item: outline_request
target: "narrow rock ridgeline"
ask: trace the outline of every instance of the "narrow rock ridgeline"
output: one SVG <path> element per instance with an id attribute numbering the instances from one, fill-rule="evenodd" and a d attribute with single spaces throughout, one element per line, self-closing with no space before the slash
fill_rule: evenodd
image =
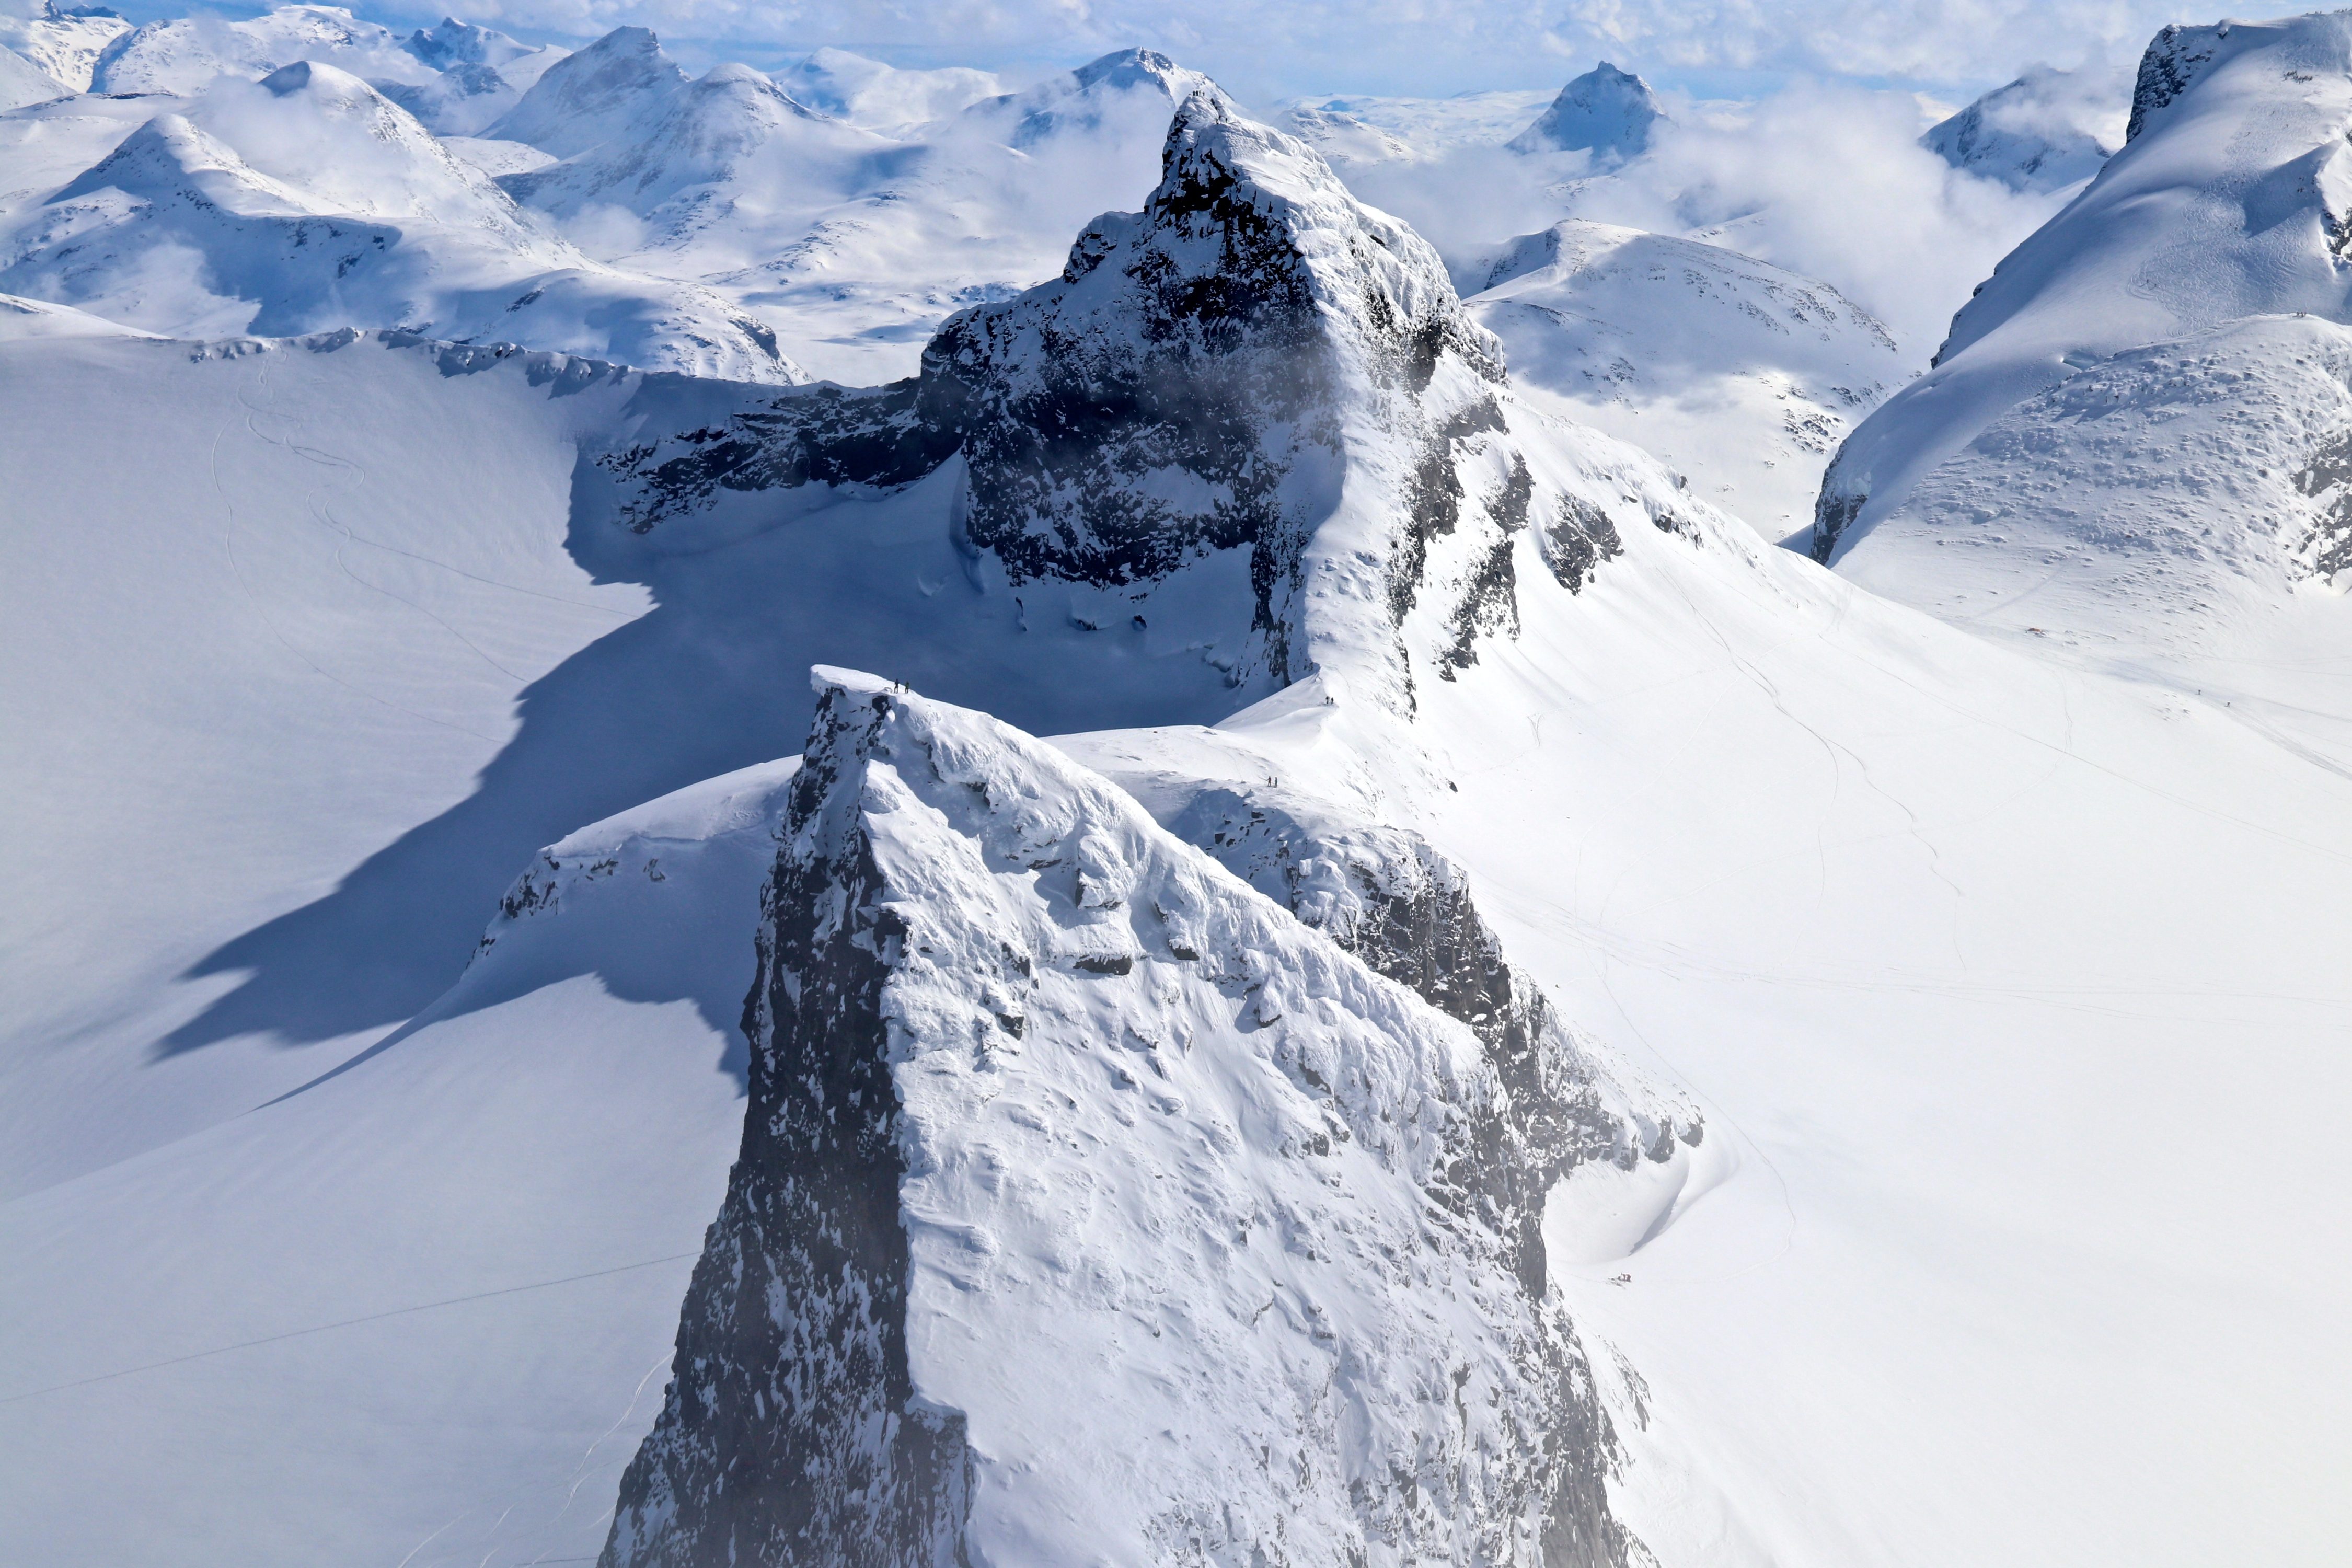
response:
<path id="1" fill-rule="evenodd" d="M 830 671 L 767 899 L 748 1024 L 754 1061 L 743 1151 L 682 1314 L 675 1373 L 660 1418 L 625 1478 L 606 1563 L 946 1564 L 1020 1548 L 1043 1559 L 1346 1564 L 1370 1551 L 1501 1563 L 1631 1564 L 1645 1555 L 1611 1512 L 1604 1484 L 1618 1451 L 1584 1349 L 1543 1278 L 1532 1216 L 1541 1174 L 1675 1130 L 1612 1115 L 1539 1000 L 1512 975 L 1449 866 L 1376 833 L 1349 851 L 1360 870 L 1302 898 L 1325 935 L 1171 837 L 1115 787 L 996 721 Z M 1471 1022 L 1458 1022 L 1343 951 L 1335 934 Z"/>

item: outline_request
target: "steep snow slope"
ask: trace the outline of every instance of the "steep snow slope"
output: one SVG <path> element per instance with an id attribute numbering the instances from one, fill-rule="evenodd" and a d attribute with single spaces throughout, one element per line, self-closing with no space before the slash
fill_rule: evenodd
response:
<path id="1" fill-rule="evenodd" d="M 1598 164 L 1621 163 L 1647 150 L 1653 131 L 1664 115 L 1655 94 L 1643 79 L 1601 61 L 1591 71 L 1570 81 L 1541 115 L 1508 143 L 1513 151 L 1527 152 L 1590 151 Z"/>
<path id="2" fill-rule="evenodd" d="M 2128 99 L 2104 73 L 2074 73 L 2037 66 L 2009 84 L 1981 97 L 1928 131 L 1922 142 L 1954 166 L 2026 190 L 2055 191 L 2092 177 L 2122 142 Z"/>
<path id="3" fill-rule="evenodd" d="M 156 115 L 97 163 L 17 216 L 0 278 L 11 290 L 74 305 L 150 330 L 194 336 L 250 331 L 277 333 L 386 326 L 599 354 L 647 365 L 785 383 L 800 378 L 764 328 L 706 292 L 601 268 L 522 215 L 488 178 L 448 154 L 413 119 L 363 82 L 334 68 L 304 62 L 284 68 L 259 83 L 223 82 L 183 114 Z"/>
<path id="4" fill-rule="evenodd" d="M 1570 219 L 1455 268 L 1472 312 L 1502 341 L 1515 384 L 1572 418 L 1642 446 L 1693 478 L 1699 493 L 1775 536 L 1796 530 L 1810 514 L 1829 457 L 1856 419 L 1884 400 L 1902 378 L 1902 359 L 1886 328 L 1827 285 L 1713 245 Z"/>
<path id="5" fill-rule="evenodd" d="M 524 142 L 562 158 L 611 140 L 641 132 L 686 85 L 687 74 L 663 53 L 653 33 L 642 27 L 624 26 L 606 35 L 593 44 L 548 67 L 510 110 L 483 132 L 491 138 Z"/>
<path id="6" fill-rule="evenodd" d="M 24 57 L 5 48 L 0 48 L 0 111 L 47 102 L 69 95 L 70 90 Z"/>
<path id="7" fill-rule="evenodd" d="M 100 7 L 60 9 L 53 0 L 46 0 L 37 15 L 0 15 L 0 45 L 23 57 L 70 91 L 90 90 L 92 73 L 100 54 L 113 39 L 131 30 L 130 22 Z"/>
<path id="8" fill-rule="evenodd" d="M 2342 130 L 2352 118 L 2352 20 L 2339 15 L 2160 33 L 2141 66 L 2128 142 L 2082 196 L 2011 255 L 1958 318 L 1936 367 L 1858 429 L 1830 469 L 1817 511 L 1815 552 L 1860 582 L 1980 629 L 2023 637 L 2233 706 L 2235 717 L 2352 761 L 2352 631 L 2334 574 L 2352 562 L 2340 499 L 2344 449 L 2352 429 L 2345 386 L 2347 295 L 2341 253 L 2352 188 Z"/>
<path id="9" fill-rule="evenodd" d="M 17 1479 L 0 1505 L 12 1555 L 50 1564 L 230 1558 L 247 1563 L 374 1562 L 446 1565 L 591 1559 L 604 1542 L 619 1473 L 653 1418 L 679 1298 L 740 1132 L 744 1058 L 736 1020 L 753 970 L 751 942 L 789 763 L 728 775 L 572 834 L 541 856 L 456 987 L 375 1053 L 305 1058 L 276 1100 L 256 1094 L 179 1141 L 0 1207 L 0 1245 L 9 1261 L 0 1321 L 17 1354 L 0 1397 L 0 1452 Z M 147 1478 L 138 1509 L 108 1506 L 106 1477 L 119 1467 Z"/>
<path id="10" fill-rule="evenodd" d="M 108 93 L 160 93 L 185 97 L 203 92 L 223 75 L 254 81 L 296 61 L 308 60 L 332 66 L 362 78 L 413 84 L 428 81 L 436 72 L 404 48 L 397 36 L 382 25 L 357 20 L 348 8 L 291 4 L 238 22 L 205 15 L 152 23 L 112 39 L 95 64 L 90 90 Z"/>

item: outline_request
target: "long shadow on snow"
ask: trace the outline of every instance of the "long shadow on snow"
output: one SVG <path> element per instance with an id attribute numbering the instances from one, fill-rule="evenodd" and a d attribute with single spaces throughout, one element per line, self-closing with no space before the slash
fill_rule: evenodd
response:
<path id="1" fill-rule="evenodd" d="M 844 499 L 822 489 L 730 497 L 715 514 L 639 539 L 612 524 L 608 482 L 583 453 L 576 473 L 567 549 L 597 580 L 642 582 L 656 599 L 653 611 L 581 650 L 524 691 L 517 736 L 480 774 L 474 795 L 368 858 L 325 897 L 240 935 L 201 960 L 188 977 L 244 973 L 241 983 L 158 1044 L 162 1057 L 263 1031 L 302 1044 L 409 1020 L 452 986 L 506 889 L 537 850 L 584 825 L 719 773 L 797 752 L 814 708 L 806 670 L 819 661 L 864 668 L 1042 734 L 1161 722 L 1212 722 L 1264 693 L 1233 687 L 1197 651 L 1088 609 L 1101 631 L 1080 624 L 1065 587 L 1007 588 L 998 567 L 959 548 L 960 458 L 895 495 Z M 1250 602 L 1244 560 L 1199 566 L 1202 598 L 1239 617 L 1234 641 L 1246 630 Z M 625 1000 L 688 999 L 654 966 L 604 975 Z M 737 1026 L 741 997 L 691 997 L 722 1034 Z M 709 942 L 750 943 L 751 931 L 709 931 Z"/>

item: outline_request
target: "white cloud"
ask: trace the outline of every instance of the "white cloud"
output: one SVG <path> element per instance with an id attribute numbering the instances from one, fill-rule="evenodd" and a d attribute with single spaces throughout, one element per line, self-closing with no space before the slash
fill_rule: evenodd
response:
<path id="1" fill-rule="evenodd" d="M 917 64 L 1070 64 L 1112 47 L 1143 43 L 1163 48 L 1246 93 L 1276 94 L 1340 89 L 1437 93 L 1562 79 L 1602 55 L 1654 77 L 1729 70 L 1893 78 L 1928 83 L 1990 85 L 2036 59 L 2062 66 L 2116 56 L 2133 58 L 2158 26 L 2178 15 L 2170 0 L 481 0 L 468 19 L 586 37 L 625 22 L 647 24 L 667 36 L 761 53 L 836 45 Z M 362 8 L 383 17 L 430 21 L 445 0 L 394 0 Z"/>

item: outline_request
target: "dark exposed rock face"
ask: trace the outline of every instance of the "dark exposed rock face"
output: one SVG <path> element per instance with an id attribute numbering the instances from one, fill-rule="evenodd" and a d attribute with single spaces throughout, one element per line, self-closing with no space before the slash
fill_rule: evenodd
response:
<path id="1" fill-rule="evenodd" d="M 868 811 L 902 823 L 921 809 L 873 782 L 929 775 L 940 809 L 1003 815 L 1011 837 L 983 837 L 991 861 L 1066 868 L 1074 845 L 1134 842 L 1135 831 L 1069 800 L 1068 784 L 991 764 L 982 731 L 899 721 L 892 695 L 834 686 L 823 698 L 764 904 L 757 976 L 745 1019 L 755 1049 L 743 1150 L 683 1310 L 674 1375 L 660 1418 L 626 1474 L 604 1563 L 621 1565 L 863 1564 L 935 1568 L 964 1563 L 984 1463 L 966 1447 L 964 1415 L 918 1397 L 910 1365 L 909 1149 L 937 1180 L 940 1105 L 932 1101 L 911 1134 L 894 1066 L 927 1047 L 898 1035 L 939 1012 L 903 991 L 910 967 L 986 1000 L 978 1029 L 1008 1049 L 1064 1054 L 1079 1041 L 1024 1027 L 1066 1008 L 1033 994 L 1014 929 L 961 942 L 950 912 L 911 902 L 902 847 L 879 859 Z M 1395 1542 L 1477 1542 L 1476 1562 L 1628 1568 L 1651 1559 L 1612 1512 L 1605 1488 L 1620 1452 L 1584 1347 L 1546 1281 L 1538 1218 L 1547 1186 L 1578 1160 L 1664 1158 L 1676 1122 L 1617 1110 L 1540 994 L 1510 970 L 1457 869 L 1410 833 L 1307 821 L 1210 791 L 1173 823 L 1359 958 L 1468 1026 L 1502 1090 L 1463 1094 L 1421 1187 L 1432 1255 L 1491 1258 L 1496 1288 L 1483 1297 L 1506 1373 L 1482 1428 L 1498 1447 L 1468 1473 L 1436 1458 L 1471 1415 L 1446 1401 L 1402 1406 L 1433 1426 L 1413 1465 L 1341 1495 L 1360 1528 Z M 1171 925 L 1167 958 L 1065 959 L 1103 986 L 1163 990 L 1145 963 L 1220 969 L 1273 950 L 1258 901 L 1196 881 L 1189 896 L 1102 863 L 1070 884 L 1080 909 L 1158 910 Z M 1185 1542 L 1222 1539 L 1239 1560 L 1302 1565 L 1342 1561 L 1330 1543 L 1234 1528 L 1216 1498 L 1180 1493 L 1157 1505 L 1149 1535 L 1156 1562 L 1209 1562 Z M 1360 1093 L 1298 1059 L 1287 1068 L 1320 1100 Z M 1304 1488 L 1314 1468 L 1306 1454 L 1275 1466 Z M 965 979 L 939 967 L 952 952 L 986 971 Z M 1317 1135 L 1288 1157 L 1329 1157 L 1335 1145 Z M 998 1310 L 978 1285 L 957 1313 Z M 1359 1138 L 1386 1115 L 1359 1106 Z M 1270 1389 L 1267 1411 L 1286 1410 L 1291 1394 Z M 1117 1114 L 1069 1100 L 1069 1115 Z"/>
<path id="2" fill-rule="evenodd" d="M 796 489 L 810 483 L 892 488 L 914 482 L 955 452 L 960 430 L 921 417 L 918 384 L 912 380 L 871 389 L 848 390 L 829 384 L 793 389 L 709 425 L 604 454 L 595 463 L 622 485 L 616 521 L 635 533 L 646 533 L 665 521 L 708 506 L 719 492 Z"/>
<path id="3" fill-rule="evenodd" d="M 2195 79 L 2200 69 L 2213 58 L 2215 29 L 2169 24 L 2159 30 L 2144 53 L 2136 79 L 2133 101 L 2126 134 L 2126 146 L 2139 136 L 2151 116 L 2178 99 Z"/>
<path id="4" fill-rule="evenodd" d="M 1575 496 L 1561 496 L 1555 515 L 1539 534 L 1543 555 L 1556 580 L 1573 593 L 1580 591 L 1595 577 L 1601 565 L 1622 553 L 1622 543 L 1613 522 L 1603 510 Z"/>
<path id="5" fill-rule="evenodd" d="M 1840 540 L 1858 519 L 1868 497 L 1837 488 L 1837 464 L 1833 462 L 1824 479 L 1824 487 L 1817 500 L 1815 521 L 1811 552 L 1814 561 L 1826 564 L 1831 559 Z"/>
<path id="6" fill-rule="evenodd" d="M 1163 177 L 1140 213 L 1104 215 L 1077 237 L 1060 279 L 950 318 L 928 347 L 916 381 L 860 392 L 824 386 L 769 396 L 698 428 L 648 439 L 595 460 L 620 490 L 613 515 L 637 532 L 707 507 L 722 492 L 791 489 L 811 483 L 891 487 L 913 482 L 960 451 L 967 463 L 963 529 L 969 544 L 995 555 L 1014 584 L 1043 578 L 1108 587 L 1150 584 L 1211 552 L 1247 549 L 1263 672 L 1281 685 L 1310 671 L 1301 593 L 1311 540 L 1348 481 L 1398 494 L 1386 609 L 1399 626 L 1423 590 L 1432 542 L 1454 534 L 1463 517 L 1462 464 L 1505 430 L 1496 345 L 1464 311 L 1436 254 L 1407 226 L 1358 204 L 1310 147 L 1237 117 L 1222 95 L 1204 88 L 1179 108 L 1163 153 Z M 1471 661 L 1475 639 L 1515 625 L 1491 539 L 1461 606 L 1449 606 L 1449 646 L 1431 654 L 1448 668 Z M 1400 488 L 1378 467 L 1401 450 L 1412 465 Z"/>
<path id="7" fill-rule="evenodd" d="M 1405 227 L 1358 205 L 1309 149 L 1234 115 L 1220 96 L 1202 91 L 1179 110 L 1163 156 L 1163 179 L 1139 215 L 1106 215 L 1077 239 L 1060 281 L 951 319 L 926 352 L 923 384 L 927 418 L 962 430 L 971 484 L 970 537 L 999 555 L 1014 579 L 1045 575 L 1103 584 L 1150 582 L 1206 551 L 1251 546 L 1256 617 L 1278 678 L 1296 678 L 1289 598 L 1298 585 L 1301 552 L 1341 462 L 1347 421 L 1369 395 L 1407 433 L 1433 422 L 1414 405 L 1442 357 L 1454 356 L 1489 381 L 1501 377 L 1490 342 L 1463 312 L 1433 253 Z M 1489 402 L 1482 412 L 1438 417 L 1427 464 L 1445 467 L 1452 439 L 1501 423 Z M 1448 471 L 1422 488 L 1427 492 L 1458 485 Z"/>
<path id="8" fill-rule="evenodd" d="M 604 1563 L 688 1568 L 724 1564 L 944 1568 L 960 1563 L 971 1480 L 961 1418 L 912 1408 L 904 1323 L 909 1247 L 899 1216 L 900 1155 L 880 995 L 894 916 L 873 901 L 880 881 L 855 823 L 824 810 L 853 749 L 827 743 L 856 727 L 850 694 L 833 691 L 820 710 L 807 764 L 794 784 L 784 833 L 789 844 L 764 894 L 756 975 L 743 1026 L 754 1048 L 743 1147 L 684 1305 L 672 1381 L 660 1418 L 625 1476 Z"/>

